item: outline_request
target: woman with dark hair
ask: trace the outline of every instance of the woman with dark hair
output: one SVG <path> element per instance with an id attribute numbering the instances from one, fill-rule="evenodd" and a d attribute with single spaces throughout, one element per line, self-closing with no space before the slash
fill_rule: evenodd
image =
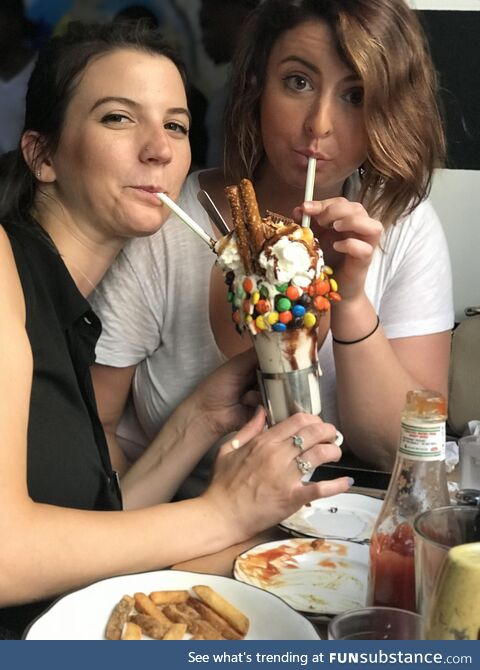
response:
<path id="1" fill-rule="evenodd" d="M 347 479 L 303 487 L 292 436 L 300 434 L 312 465 L 339 457 L 334 428 L 314 417 L 300 414 L 264 433 L 264 414 L 260 409 L 224 449 L 208 490 L 198 499 L 165 505 L 178 485 L 215 439 L 242 426 L 251 415 L 253 358 L 250 352 L 233 360 L 213 374 L 182 404 L 124 480 L 120 489 L 97 413 L 89 370 L 101 325 L 86 299 L 128 238 L 153 234 L 168 216 L 154 192 L 163 191 L 176 199 L 190 164 L 189 123 L 182 66 L 155 33 L 121 24 L 101 27 L 72 26 L 65 36 L 53 39 L 39 57 L 30 81 L 21 149 L 2 159 L 0 217 L 0 273 L 1 297 L 0 342 L 0 423 L 2 430 L 0 457 L 0 627 L 19 635 L 26 624 L 54 595 L 108 576 L 158 568 L 229 546 L 283 519 L 308 500 L 348 489 Z"/>
<path id="2" fill-rule="evenodd" d="M 212 226 L 196 199 L 198 188 L 207 189 L 228 222 L 230 213 L 222 188 L 246 176 L 253 180 L 262 213 L 269 210 L 286 215 L 308 213 L 328 264 L 334 267 L 343 298 L 320 323 L 322 416 L 344 432 L 345 443 L 356 456 L 380 469 L 390 469 L 396 450 L 400 413 L 407 389 L 423 387 L 446 391 L 453 308 L 449 257 L 441 225 L 427 197 L 434 168 L 442 163 L 445 142 L 436 100 L 437 84 L 424 36 L 416 16 L 404 0 L 265 0 L 251 16 L 233 64 L 229 100 L 226 113 L 225 169 L 190 175 L 179 202 L 208 231 Z M 145 439 L 156 431 L 179 400 L 213 367 L 246 346 L 229 324 L 230 312 L 219 267 L 212 270 L 212 257 L 172 222 L 150 240 L 134 240 L 119 257 L 93 298 L 105 324 L 94 374 L 101 415 L 112 445 L 116 434 L 131 441 L 117 458 L 124 469 L 138 454 Z M 317 158 L 314 202 L 303 203 L 308 157 Z M 160 281 L 142 291 L 150 276 L 159 276 L 156 260 L 160 249 L 172 290 L 165 292 Z M 133 323 L 121 318 L 125 302 L 134 300 L 144 318 Z M 174 261 L 178 247 L 191 270 L 191 279 L 186 279 Z M 130 405 L 121 417 L 131 386 L 138 427 L 132 423 Z M 187 355 L 188 364 L 180 382 L 176 373 Z M 188 358 L 189 344 L 194 339 L 196 359 Z"/>

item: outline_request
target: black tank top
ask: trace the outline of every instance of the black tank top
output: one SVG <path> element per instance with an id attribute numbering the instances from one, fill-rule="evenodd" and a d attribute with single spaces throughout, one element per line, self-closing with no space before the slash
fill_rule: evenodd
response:
<path id="1" fill-rule="evenodd" d="M 112 470 L 104 432 L 98 417 L 89 368 L 95 360 L 95 346 L 101 330 L 101 325 L 86 299 L 81 295 L 53 244 L 36 225 L 17 225 L 5 224 L 5 228 L 11 243 L 26 302 L 26 328 L 32 350 L 34 363 L 28 431 L 27 476 L 29 495 L 34 501 L 72 508 L 91 510 L 121 510 L 121 497 L 116 475 Z M 46 602 L 0 610 L 0 626 L 19 632 Z"/>

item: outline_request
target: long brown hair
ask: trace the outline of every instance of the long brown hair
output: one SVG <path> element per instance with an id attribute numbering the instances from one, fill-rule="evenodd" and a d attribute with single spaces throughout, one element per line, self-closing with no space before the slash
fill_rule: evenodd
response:
<path id="1" fill-rule="evenodd" d="M 416 207 L 429 193 L 433 170 L 443 164 L 445 153 L 445 141 L 442 122 L 437 102 L 437 80 L 423 31 L 415 12 L 402 0 L 267 0 L 253 13 L 245 28 L 241 44 L 234 59 L 230 91 L 225 116 L 225 167 L 228 180 L 235 181 L 245 176 L 253 179 L 255 170 L 264 156 L 260 127 L 260 101 L 264 89 L 267 64 L 273 46 L 283 33 L 309 20 L 326 21 L 334 34 L 339 55 L 364 82 L 364 114 L 368 143 L 367 159 L 360 169 L 362 187 L 360 197 L 368 211 L 387 226 Z"/>

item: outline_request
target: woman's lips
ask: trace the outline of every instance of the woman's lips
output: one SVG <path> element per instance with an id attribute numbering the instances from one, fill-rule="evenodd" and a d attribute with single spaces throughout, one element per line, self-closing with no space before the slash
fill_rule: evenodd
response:
<path id="1" fill-rule="evenodd" d="M 147 187 L 131 187 L 138 195 L 140 198 L 157 206 L 162 206 L 161 202 L 156 195 L 156 193 L 161 192 L 166 192 L 163 188 Z"/>
<path id="2" fill-rule="evenodd" d="M 308 166 L 308 161 L 310 157 L 316 158 L 317 162 L 317 171 L 323 165 L 329 163 L 331 159 L 321 154 L 310 153 L 301 151 L 294 150 L 294 157 L 295 164 L 302 168 L 306 170 Z"/>

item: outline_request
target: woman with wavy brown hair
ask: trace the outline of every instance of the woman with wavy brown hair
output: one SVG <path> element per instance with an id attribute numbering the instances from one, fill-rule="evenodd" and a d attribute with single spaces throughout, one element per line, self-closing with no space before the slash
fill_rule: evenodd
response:
<path id="1" fill-rule="evenodd" d="M 407 389 L 434 388 L 446 393 L 453 306 L 449 256 L 442 228 L 427 197 L 434 168 L 441 165 L 446 147 L 438 108 L 436 76 L 416 13 L 402 0 L 265 0 L 246 24 L 242 41 L 233 64 L 230 95 L 226 113 L 225 172 L 214 170 L 190 175 L 178 202 L 211 232 L 211 225 L 195 199 L 199 188 L 207 189 L 228 221 L 229 212 L 222 188 L 247 176 L 253 181 L 262 214 L 269 210 L 299 218 L 307 212 L 328 264 L 334 267 L 343 299 L 320 324 L 323 418 L 337 425 L 354 455 L 380 468 L 389 468 L 395 455 L 400 413 Z M 222 279 L 209 254 L 172 220 L 148 242 L 134 241 L 112 269 L 94 298 L 106 330 L 98 348 L 97 387 L 100 409 L 114 434 L 133 378 L 133 398 L 141 426 L 148 434 L 168 417 L 172 379 L 175 385 L 173 402 L 177 402 L 208 369 L 250 343 L 241 341 L 231 327 Z M 172 256 L 168 280 L 173 289 L 167 296 L 160 288 L 144 289 L 152 275 L 159 278 L 155 255 Z M 143 305 L 142 314 L 153 314 L 138 326 L 122 319 L 122 306 L 131 300 Z M 313 202 L 303 203 L 308 157 L 317 159 Z M 179 368 L 186 372 L 181 384 L 176 373 Z M 114 382 L 118 393 L 114 399 L 109 391 Z M 191 269 L 191 282 L 184 271 L 186 262 Z M 178 264 L 178 248 L 185 263 Z"/>

